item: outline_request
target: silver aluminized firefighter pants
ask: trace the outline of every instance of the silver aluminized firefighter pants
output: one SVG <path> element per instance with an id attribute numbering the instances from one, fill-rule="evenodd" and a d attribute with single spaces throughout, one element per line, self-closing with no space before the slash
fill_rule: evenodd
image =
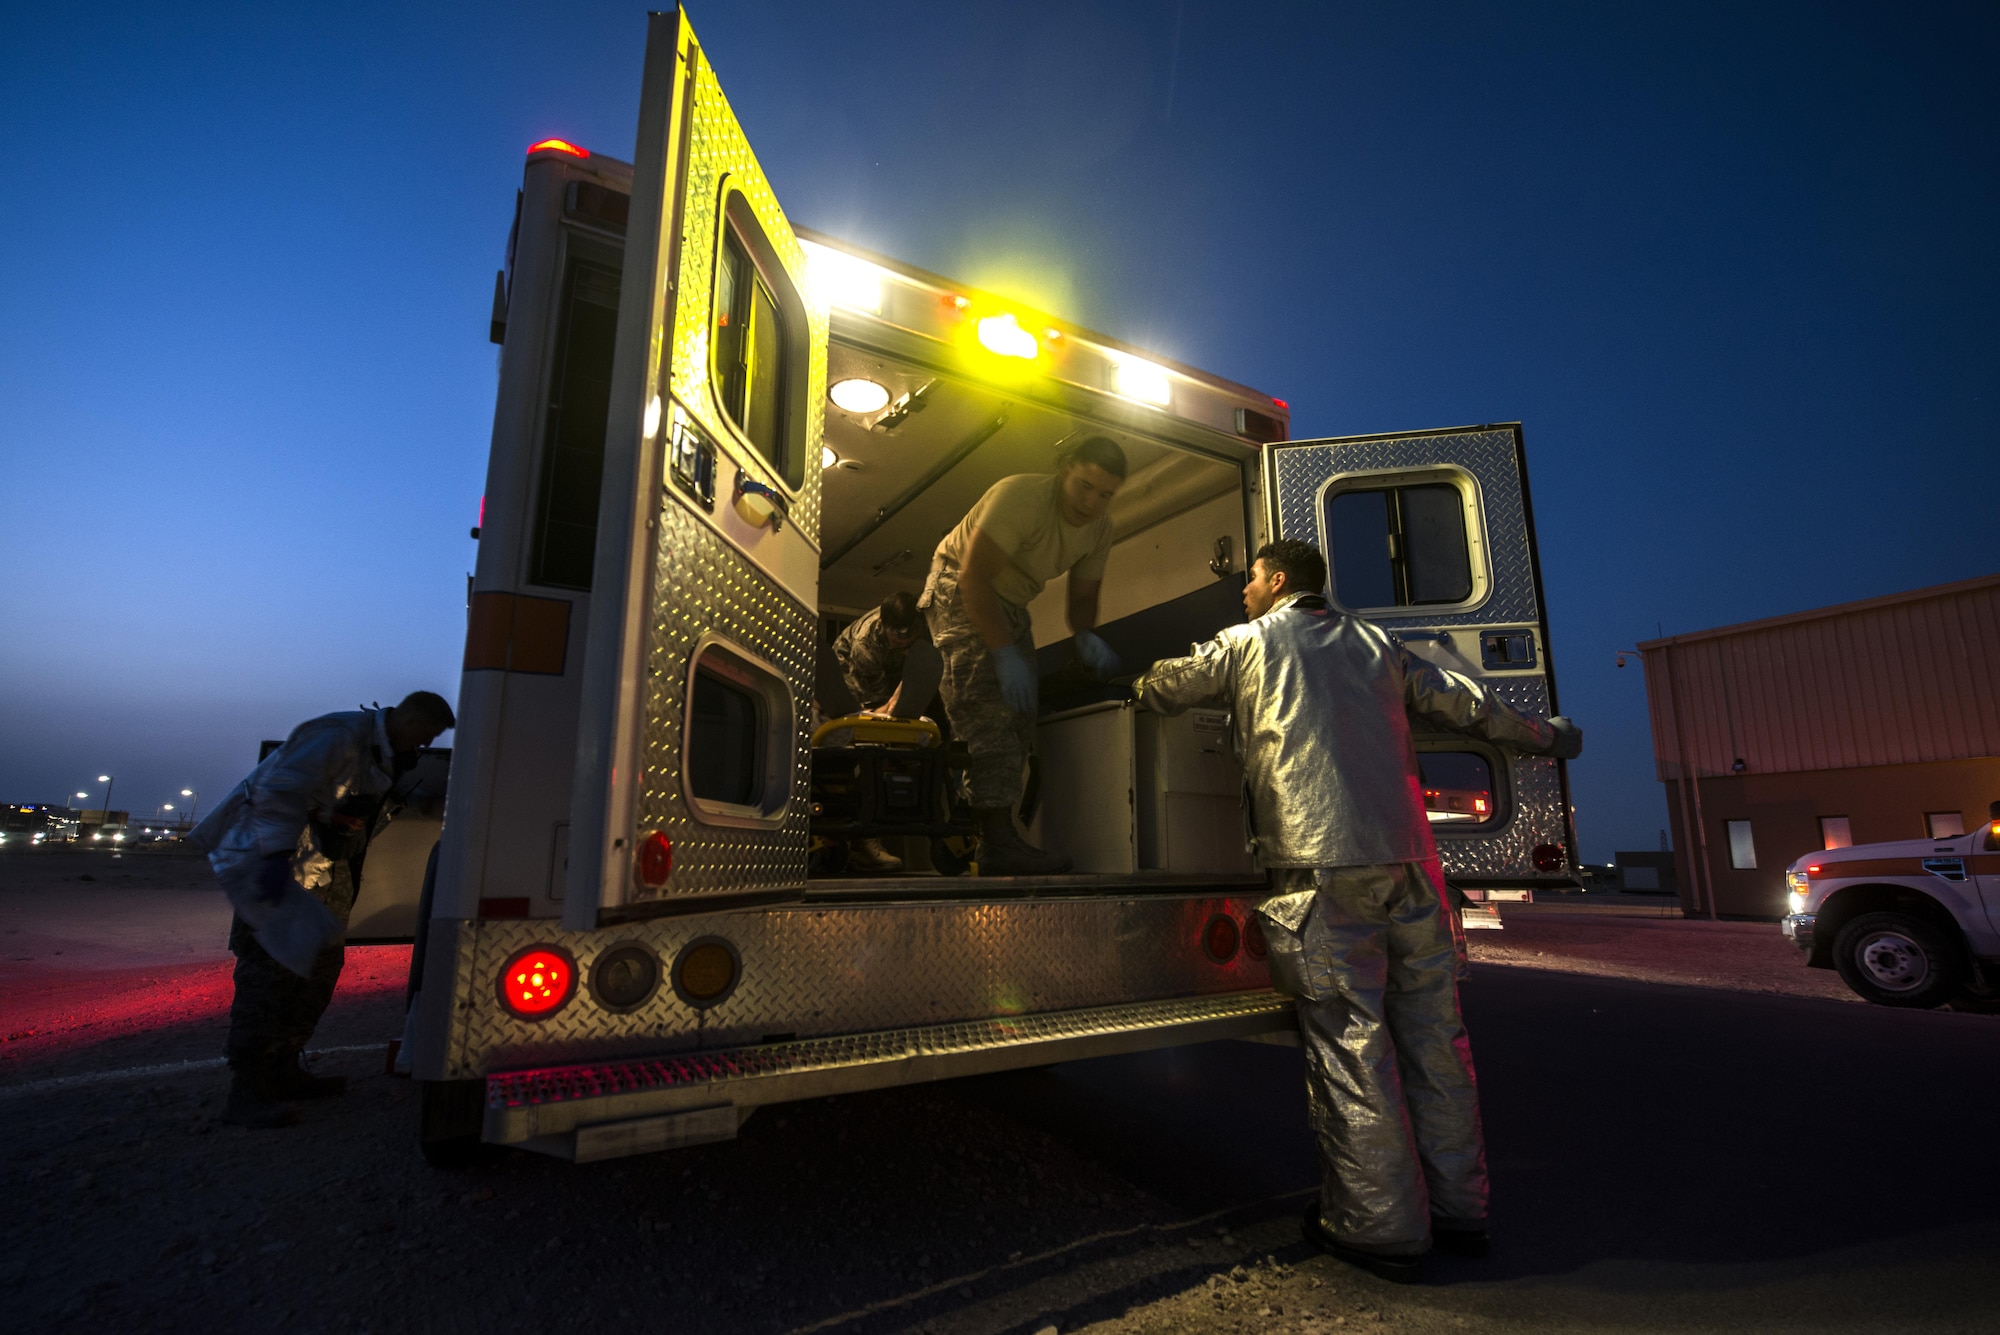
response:
<path id="1" fill-rule="evenodd" d="M 1334 1238 L 1355 1248 L 1386 1254 L 1418 1253 L 1428 1249 L 1431 1217 L 1458 1226 L 1485 1226 L 1488 1183 L 1475 1073 L 1456 995 L 1457 954 L 1440 874 L 1421 863 L 1364 867 L 1275 869 L 1274 897 L 1261 907 L 1279 989 L 1295 995 L 1307 1069 L 1309 1108 L 1324 1171 L 1319 1217 Z"/>

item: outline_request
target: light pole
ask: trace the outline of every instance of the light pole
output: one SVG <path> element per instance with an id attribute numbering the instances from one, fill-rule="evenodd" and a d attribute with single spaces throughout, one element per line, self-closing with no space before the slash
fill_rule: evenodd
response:
<path id="1" fill-rule="evenodd" d="M 196 810 L 198 809 L 199 797 L 198 791 L 190 788 L 184 788 L 179 795 L 192 799 L 186 819 L 191 827 L 194 822 Z"/>

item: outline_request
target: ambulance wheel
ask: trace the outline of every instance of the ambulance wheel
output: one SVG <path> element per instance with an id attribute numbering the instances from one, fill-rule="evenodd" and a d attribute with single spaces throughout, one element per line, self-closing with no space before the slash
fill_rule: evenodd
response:
<path id="1" fill-rule="evenodd" d="M 492 1157 L 494 1148 L 481 1141 L 485 1100 L 485 1081 L 475 1080 L 419 1081 L 420 1150 L 428 1163 L 439 1169 L 464 1169 Z"/>
<path id="2" fill-rule="evenodd" d="M 930 851 L 933 868 L 942 876 L 963 876 L 973 865 L 978 842 L 975 837 L 954 835 L 931 839 Z"/>
<path id="3" fill-rule="evenodd" d="M 1936 926 L 1921 918 L 1892 911 L 1863 914 L 1841 927 L 1832 950 L 1834 965 L 1851 990 L 1869 1002 L 1896 1007 L 1926 1009 L 1939 1007 L 1959 993 L 1964 981 L 1956 944 Z"/>

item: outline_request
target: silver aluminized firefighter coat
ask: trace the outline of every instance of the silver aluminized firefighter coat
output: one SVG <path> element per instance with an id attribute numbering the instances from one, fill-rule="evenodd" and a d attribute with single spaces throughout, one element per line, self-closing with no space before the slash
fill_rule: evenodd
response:
<path id="1" fill-rule="evenodd" d="M 1408 716 L 1529 753 L 1546 751 L 1555 736 L 1547 723 L 1518 714 L 1475 679 L 1439 668 L 1390 640 L 1378 627 L 1330 607 L 1318 594 L 1290 594 L 1256 621 L 1230 627 L 1186 657 L 1158 662 L 1134 684 L 1140 703 L 1168 714 L 1205 704 L 1231 708 L 1233 747 L 1244 771 L 1252 818 L 1251 850 L 1262 867 L 1336 867 L 1423 862 L 1436 857 Z"/>

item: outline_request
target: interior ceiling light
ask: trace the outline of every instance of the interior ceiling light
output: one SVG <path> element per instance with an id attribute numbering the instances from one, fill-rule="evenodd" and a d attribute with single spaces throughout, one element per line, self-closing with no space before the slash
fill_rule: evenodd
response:
<path id="1" fill-rule="evenodd" d="M 891 397 L 889 390 L 883 385 L 867 378 L 854 377 L 841 380 L 830 386 L 828 393 L 830 400 L 842 410 L 857 414 L 868 414 L 876 412 L 887 406 Z"/>
<path id="2" fill-rule="evenodd" d="M 979 319 L 977 326 L 978 340 L 987 350 L 1001 356 L 1032 360 L 1039 354 L 1039 343 L 1033 334 L 1021 327 L 1015 315 L 1010 312 Z"/>
<path id="3" fill-rule="evenodd" d="M 822 470 L 832 469 L 840 462 L 840 458 L 831 447 L 822 446 Z"/>
<path id="4" fill-rule="evenodd" d="M 828 308 L 837 306 L 849 309 L 879 314 L 882 307 L 885 271 L 872 263 L 802 238 L 801 244 L 808 261 L 807 281 L 809 290 L 817 303 Z"/>
<path id="5" fill-rule="evenodd" d="M 1111 359 L 1114 367 L 1113 384 L 1114 392 L 1124 397 L 1164 408 L 1171 404 L 1171 384 L 1167 373 L 1163 368 L 1142 359 L 1123 354 L 1111 353 Z"/>

